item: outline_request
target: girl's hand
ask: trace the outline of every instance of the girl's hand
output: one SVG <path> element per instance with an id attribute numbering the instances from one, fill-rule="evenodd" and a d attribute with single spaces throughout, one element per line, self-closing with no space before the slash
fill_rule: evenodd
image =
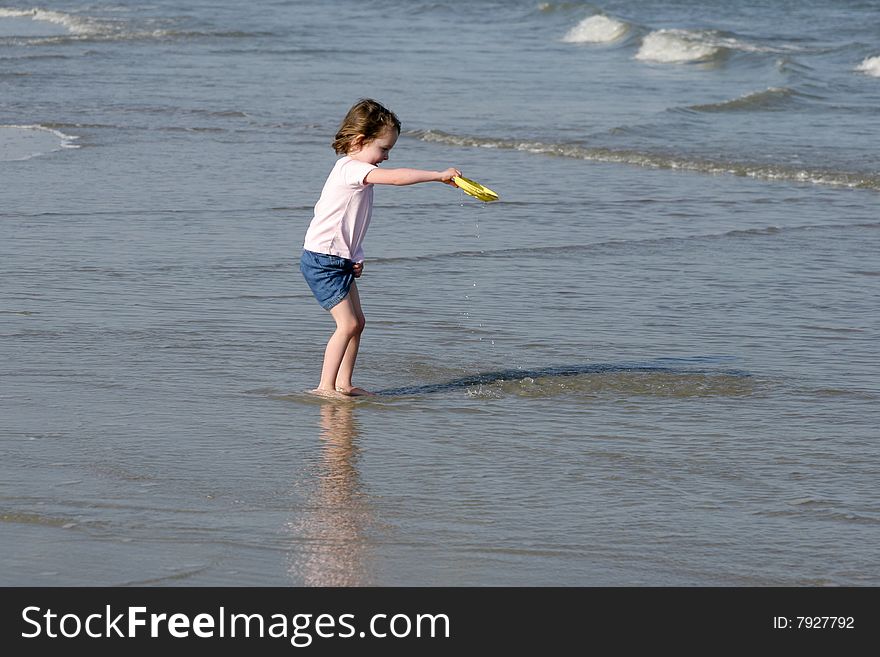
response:
<path id="1" fill-rule="evenodd" d="M 364 262 L 358 262 L 353 264 L 353 273 L 355 278 L 360 278 L 363 272 Z"/>
<path id="2" fill-rule="evenodd" d="M 441 173 L 441 182 L 448 184 L 454 187 L 458 187 L 456 186 L 453 180 L 454 177 L 463 175 L 458 169 L 450 167 Z"/>

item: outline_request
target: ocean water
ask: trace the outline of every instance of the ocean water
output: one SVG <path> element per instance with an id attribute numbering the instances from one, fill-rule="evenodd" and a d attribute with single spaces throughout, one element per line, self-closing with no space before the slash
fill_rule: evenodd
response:
<path id="1" fill-rule="evenodd" d="M 877 379 L 880 293 L 880 1 L 653 0 L 561 3 L 467 1 L 193 2 L 101 0 L 0 4 L 0 583 L 7 585 L 422 585 L 807 586 L 880 584 L 880 386 Z M 297 269 L 312 206 L 336 157 L 328 145 L 345 110 L 363 95 L 378 98 L 401 116 L 404 131 L 386 166 L 459 169 L 498 192 L 502 200 L 486 205 L 442 184 L 378 189 L 359 288 L 368 321 L 354 382 L 381 394 L 345 403 L 312 398 L 332 321 L 313 300 Z"/>

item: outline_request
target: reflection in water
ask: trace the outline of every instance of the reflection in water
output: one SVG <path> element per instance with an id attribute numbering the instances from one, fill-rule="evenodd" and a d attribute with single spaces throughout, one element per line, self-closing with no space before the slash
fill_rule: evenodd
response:
<path id="1" fill-rule="evenodd" d="M 371 584 L 367 560 L 367 541 L 366 532 L 373 513 L 362 490 L 357 465 L 359 450 L 357 446 L 358 428 L 354 416 L 354 403 L 328 400 L 320 405 L 321 447 L 320 458 L 312 465 L 311 491 L 305 501 L 301 517 L 290 525 L 297 539 L 298 549 L 291 554 L 289 572 L 294 581 L 300 581 L 307 586 L 362 586 Z"/>

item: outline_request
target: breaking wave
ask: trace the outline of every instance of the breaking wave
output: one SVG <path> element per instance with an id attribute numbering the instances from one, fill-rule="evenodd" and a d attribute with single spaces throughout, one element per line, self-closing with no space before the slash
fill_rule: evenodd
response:
<path id="1" fill-rule="evenodd" d="M 589 43 L 598 44 L 615 42 L 625 36 L 630 31 L 630 25 L 624 21 L 604 15 L 594 15 L 583 20 L 565 35 L 562 40 L 568 43 Z"/>
<path id="2" fill-rule="evenodd" d="M 639 60 L 660 63 L 696 63 L 713 61 L 722 57 L 727 53 L 727 49 L 719 45 L 714 45 L 706 41 L 703 33 L 677 29 L 662 29 L 650 33 L 643 39 L 640 49 L 634 57 Z"/>
<path id="3" fill-rule="evenodd" d="M 29 19 L 38 23 L 49 23 L 63 27 L 68 33 L 77 35 L 90 34 L 95 30 L 95 25 L 92 21 L 61 12 L 38 8 L 26 9 L 0 8 L 0 19 L 7 18 Z"/>
<path id="4" fill-rule="evenodd" d="M 873 77 L 880 77 L 880 56 L 875 56 L 866 58 L 857 66 L 855 70 L 864 73 Z"/>
<path id="5" fill-rule="evenodd" d="M 736 36 L 714 30 L 661 29 L 650 32 L 644 37 L 635 58 L 639 60 L 657 63 L 702 63 L 719 62 L 734 52 L 786 54 L 799 49 L 789 45 L 765 45 L 753 43 Z"/>

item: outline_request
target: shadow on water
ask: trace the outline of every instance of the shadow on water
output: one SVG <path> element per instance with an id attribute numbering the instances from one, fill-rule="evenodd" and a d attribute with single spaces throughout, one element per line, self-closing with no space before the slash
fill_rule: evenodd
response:
<path id="1" fill-rule="evenodd" d="M 509 369 L 478 373 L 440 382 L 378 390 L 377 395 L 389 397 L 431 394 L 469 390 L 475 387 L 499 385 L 512 382 L 558 382 L 561 386 L 566 379 L 589 376 L 594 384 L 605 378 L 619 380 L 621 376 L 633 378 L 642 375 L 656 375 L 658 381 L 679 380 L 704 382 L 708 379 L 743 382 L 751 378 L 751 373 L 742 370 L 717 368 L 719 363 L 735 359 L 725 357 L 694 357 L 678 359 L 661 359 L 648 363 L 607 363 L 558 366 L 536 369 Z"/>

